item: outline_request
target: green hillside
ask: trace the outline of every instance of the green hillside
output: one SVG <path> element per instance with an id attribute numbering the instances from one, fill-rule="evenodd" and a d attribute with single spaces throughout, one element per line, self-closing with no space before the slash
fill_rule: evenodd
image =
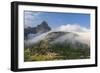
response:
<path id="1" fill-rule="evenodd" d="M 42 61 L 57 60 L 62 60 L 77 59 L 86 59 L 90 58 L 90 47 L 88 45 L 81 43 L 77 43 L 73 45 L 73 44 L 67 42 L 67 41 L 63 43 L 56 43 L 50 44 L 48 40 L 43 40 L 39 42 L 40 43 L 35 44 L 32 46 L 24 49 L 24 60 L 25 62 L 34 61 Z"/>

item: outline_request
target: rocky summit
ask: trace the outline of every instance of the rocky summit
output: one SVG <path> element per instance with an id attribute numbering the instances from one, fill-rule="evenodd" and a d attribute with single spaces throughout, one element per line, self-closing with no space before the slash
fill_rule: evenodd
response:
<path id="1" fill-rule="evenodd" d="M 24 37 L 26 40 L 29 34 L 35 34 L 33 35 L 37 34 L 35 35 L 40 34 L 50 31 L 52 29 L 47 25 L 49 24 L 45 21 L 44 21 L 35 27 L 30 27 L 24 28 Z"/>

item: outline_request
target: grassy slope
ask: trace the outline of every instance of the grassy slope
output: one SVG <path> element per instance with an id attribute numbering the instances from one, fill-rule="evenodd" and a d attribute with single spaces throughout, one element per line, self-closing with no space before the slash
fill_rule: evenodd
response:
<path id="1" fill-rule="evenodd" d="M 24 61 L 41 61 L 56 60 L 60 60 L 75 59 L 85 59 L 90 58 L 90 48 L 86 45 L 82 45 L 80 44 L 78 48 L 75 48 L 75 46 L 73 46 L 67 43 L 68 44 L 64 43 L 60 44 L 61 43 L 53 44 L 52 45 L 47 42 L 39 42 L 41 43 L 35 44 L 36 45 L 29 48 L 25 48 L 24 53 Z"/>

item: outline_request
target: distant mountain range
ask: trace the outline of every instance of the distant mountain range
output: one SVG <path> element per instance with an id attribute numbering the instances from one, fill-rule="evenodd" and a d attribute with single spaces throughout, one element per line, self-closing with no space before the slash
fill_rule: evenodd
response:
<path id="1" fill-rule="evenodd" d="M 35 27 L 30 27 L 24 28 L 24 38 L 27 39 L 28 39 L 28 35 L 31 35 L 32 33 L 33 37 L 37 35 L 39 35 L 46 32 L 50 31 L 52 29 L 47 25 L 49 24 L 45 21 L 43 21 L 43 22 Z"/>

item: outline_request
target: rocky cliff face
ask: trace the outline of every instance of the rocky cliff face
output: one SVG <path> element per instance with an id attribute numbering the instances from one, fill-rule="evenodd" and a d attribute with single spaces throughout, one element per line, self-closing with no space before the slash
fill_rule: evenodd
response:
<path id="1" fill-rule="evenodd" d="M 43 22 L 35 27 L 32 27 L 24 28 L 24 37 L 26 40 L 29 34 L 34 34 L 34 36 L 38 34 L 40 34 L 50 31 L 52 29 L 47 25 L 49 24 L 45 21 L 43 21 Z"/>

